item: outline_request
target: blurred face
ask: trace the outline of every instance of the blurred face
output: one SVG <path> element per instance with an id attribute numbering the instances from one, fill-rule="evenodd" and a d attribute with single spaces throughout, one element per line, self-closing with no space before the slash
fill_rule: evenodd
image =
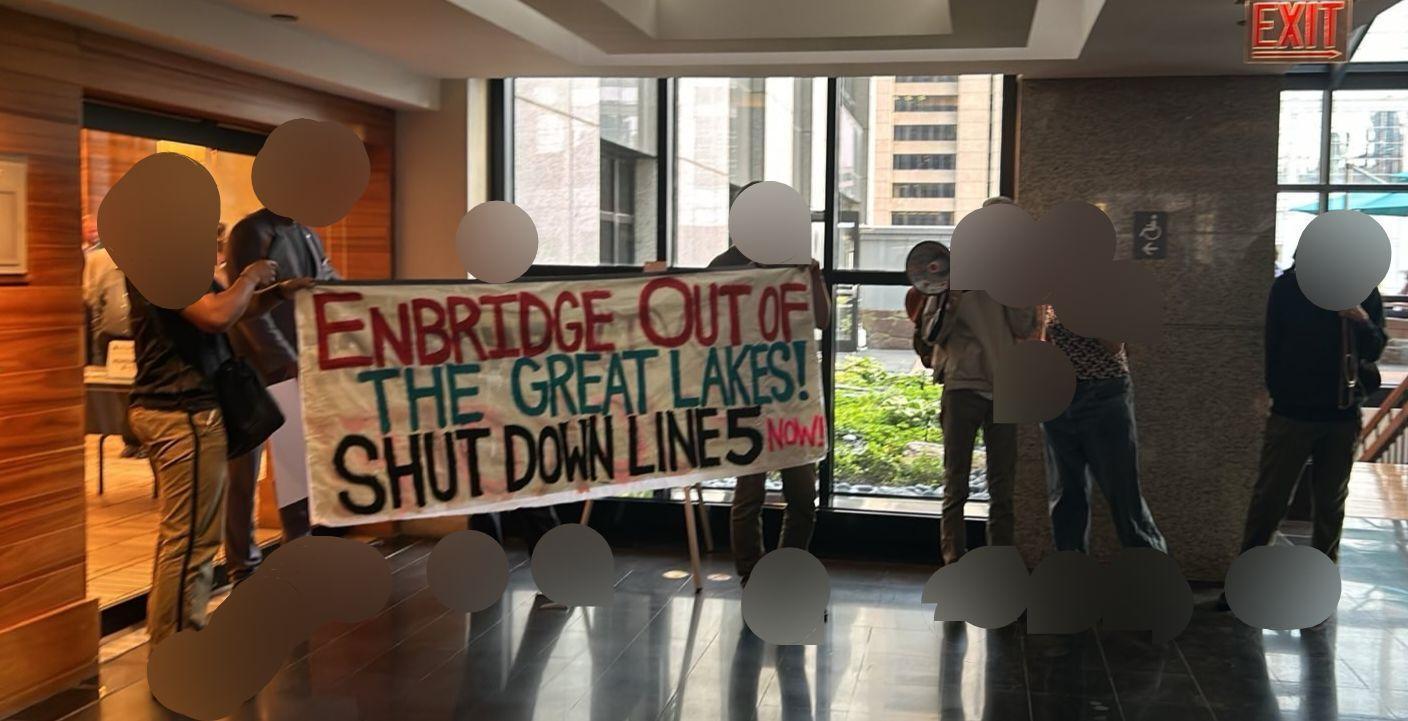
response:
<path id="1" fill-rule="evenodd" d="M 95 245 L 99 241 L 96 219 L 92 214 L 84 214 L 82 218 L 82 241 L 85 248 Z"/>

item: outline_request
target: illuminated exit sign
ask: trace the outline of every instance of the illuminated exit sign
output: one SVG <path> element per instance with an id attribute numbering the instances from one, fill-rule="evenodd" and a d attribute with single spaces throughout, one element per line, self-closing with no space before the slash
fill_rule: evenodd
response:
<path id="1" fill-rule="evenodd" d="M 1246 25 L 1248 32 L 1246 62 L 1291 63 L 1313 62 L 1334 63 L 1346 61 L 1348 30 L 1351 23 L 1352 0 L 1245 0 Z"/>

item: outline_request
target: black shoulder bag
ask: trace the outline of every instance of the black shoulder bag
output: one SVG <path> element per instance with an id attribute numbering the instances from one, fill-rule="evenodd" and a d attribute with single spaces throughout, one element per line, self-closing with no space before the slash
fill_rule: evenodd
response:
<path id="1" fill-rule="evenodd" d="M 1348 408 L 1361 401 L 1358 391 L 1362 391 L 1365 398 L 1379 390 L 1382 383 L 1381 373 L 1376 363 L 1360 358 L 1357 351 L 1357 345 L 1350 320 L 1341 318 L 1341 331 L 1343 367 L 1341 373 L 1342 381 L 1338 400 L 1340 409 Z"/>
<path id="2" fill-rule="evenodd" d="M 255 369 L 242 358 L 233 353 L 228 338 L 221 336 L 228 355 L 217 368 L 212 379 L 226 430 L 228 458 L 237 458 L 255 449 L 283 425 L 286 419 Z"/>

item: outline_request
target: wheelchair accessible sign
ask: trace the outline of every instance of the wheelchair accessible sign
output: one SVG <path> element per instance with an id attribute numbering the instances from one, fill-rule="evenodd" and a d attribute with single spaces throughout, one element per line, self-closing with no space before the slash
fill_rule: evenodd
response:
<path id="1" fill-rule="evenodd" d="M 1138 211 L 1134 213 L 1133 236 L 1133 257 L 1137 260 L 1156 260 L 1165 258 L 1169 233 L 1168 228 L 1168 213 L 1161 211 Z"/>

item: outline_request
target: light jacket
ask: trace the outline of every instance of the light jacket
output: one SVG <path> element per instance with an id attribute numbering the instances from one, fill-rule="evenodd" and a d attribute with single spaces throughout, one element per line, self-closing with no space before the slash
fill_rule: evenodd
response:
<path id="1" fill-rule="evenodd" d="M 985 291 L 964 291 L 957 304 L 957 311 L 947 313 L 935 339 L 935 380 L 941 379 L 946 389 L 992 393 L 995 361 L 1001 354 L 1015 345 L 1017 340 L 1031 337 L 1037 328 L 1037 316 L 1034 308 L 1010 308 L 993 299 Z M 937 313 L 937 301 L 928 304 Z M 931 310 L 926 306 L 926 317 Z"/>

